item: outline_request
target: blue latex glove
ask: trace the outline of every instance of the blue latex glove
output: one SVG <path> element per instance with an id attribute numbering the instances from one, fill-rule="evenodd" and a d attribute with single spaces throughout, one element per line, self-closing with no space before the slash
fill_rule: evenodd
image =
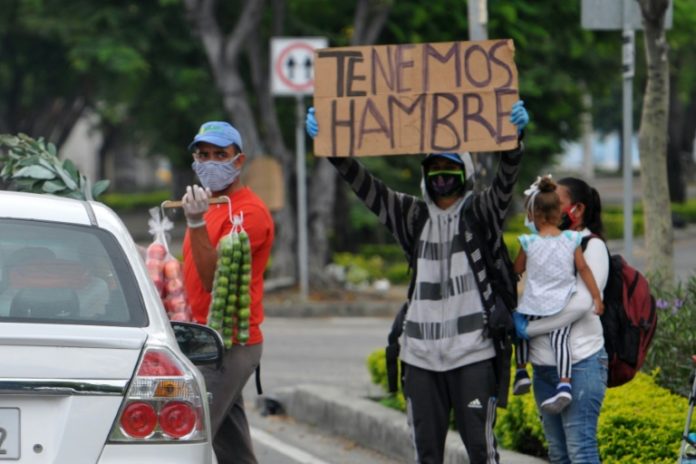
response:
<path id="1" fill-rule="evenodd" d="M 513 320 L 518 338 L 526 340 L 530 339 L 529 338 L 527 332 L 528 319 L 522 314 L 514 311 L 513 316 Z"/>
<path id="2" fill-rule="evenodd" d="M 307 112 L 305 122 L 305 128 L 307 133 L 312 139 L 316 138 L 319 129 L 318 127 L 318 123 L 314 115 L 315 110 L 314 107 L 310 107 Z"/>
<path id="3" fill-rule="evenodd" d="M 517 126 L 518 134 L 522 132 L 529 122 L 529 117 L 528 113 L 524 107 L 524 103 L 521 99 L 513 105 L 512 110 L 510 116 L 510 120 L 513 124 Z"/>

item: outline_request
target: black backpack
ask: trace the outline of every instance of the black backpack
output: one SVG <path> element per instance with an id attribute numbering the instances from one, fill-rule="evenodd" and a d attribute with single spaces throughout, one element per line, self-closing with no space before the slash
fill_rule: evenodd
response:
<path id="1" fill-rule="evenodd" d="M 507 400 L 507 386 L 509 382 L 509 362 L 512 351 L 512 338 L 514 334 L 514 325 L 512 319 L 512 313 L 517 305 L 517 283 L 518 277 L 514 272 L 507 248 L 501 235 L 496 253 L 481 244 L 480 239 L 486 236 L 486 231 L 473 214 L 470 198 L 462 208 L 460 228 L 465 224 L 469 225 L 474 237 L 474 245 L 480 249 L 485 263 L 486 270 L 495 298 L 495 308 L 489 312 L 485 304 L 483 305 L 486 312 L 486 334 L 494 340 L 499 385 L 506 386 L 499 389 L 498 406 L 505 407 Z M 388 338 L 388 344 L 385 350 L 387 375 L 389 392 L 394 393 L 398 391 L 398 374 L 400 345 L 398 341 L 403 331 L 407 309 L 415 286 L 418 240 L 428 218 L 426 213 L 417 220 L 414 237 L 414 249 L 411 255 L 410 272 L 412 273 L 408 293 L 408 298 L 402 305 L 395 317 Z"/>
<path id="2" fill-rule="evenodd" d="M 605 346 L 609 358 L 608 387 L 620 386 L 632 379 L 642 366 L 657 326 L 657 316 L 655 298 L 651 295 L 648 282 L 644 275 L 626 262 L 622 256 L 617 254 L 611 255 L 607 249 L 609 256 L 609 269 L 607 282 L 603 294 L 604 312 L 600 318 L 603 327 Z M 595 235 L 584 236 L 581 243 L 583 252 L 591 238 L 600 238 Z"/>

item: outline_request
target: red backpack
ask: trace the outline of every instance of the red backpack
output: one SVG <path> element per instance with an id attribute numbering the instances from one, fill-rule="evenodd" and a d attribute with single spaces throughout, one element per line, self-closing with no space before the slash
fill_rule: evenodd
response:
<path id="1" fill-rule="evenodd" d="M 657 317 L 655 299 L 651 294 L 648 282 L 644 275 L 627 263 L 621 255 L 609 253 L 609 270 L 607 283 L 603 293 L 604 313 L 601 318 L 604 333 L 605 347 L 608 354 L 609 364 L 608 387 L 620 386 L 632 379 L 642 366 L 657 326 Z M 582 238 L 582 250 L 584 251 L 589 240 L 598 236 L 591 235 Z"/>

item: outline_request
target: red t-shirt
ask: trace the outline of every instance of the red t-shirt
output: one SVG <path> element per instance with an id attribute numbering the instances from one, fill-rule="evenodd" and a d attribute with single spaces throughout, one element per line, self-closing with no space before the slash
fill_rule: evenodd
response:
<path id="1" fill-rule="evenodd" d="M 250 304 L 249 338 L 247 344 L 257 344 L 263 341 L 260 325 L 264 319 L 263 304 L 263 274 L 269 258 L 274 238 L 274 225 L 269 210 L 259 197 L 249 187 L 244 187 L 230 195 L 232 214 L 236 216 L 243 212 L 243 227 L 249 236 L 251 248 L 252 273 L 250 287 Z M 194 322 L 206 324 L 212 294 L 205 291 L 198 275 L 193 258 L 188 228 L 183 242 L 184 276 L 185 286 Z M 231 232 L 232 227 L 227 204 L 211 205 L 204 217 L 210 241 L 216 248 L 220 239 Z"/>

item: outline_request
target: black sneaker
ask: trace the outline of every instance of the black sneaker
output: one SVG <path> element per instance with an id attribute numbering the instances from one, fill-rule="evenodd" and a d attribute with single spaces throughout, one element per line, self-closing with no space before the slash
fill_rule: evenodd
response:
<path id="1" fill-rule="evenodd" d="M 528 393 L 530 390 L 531 385 L 531 381 L 527 372 L 525 369 L 518 369 L 516 372 L 513 387 L 513 395 L 522 395 Z"/>

